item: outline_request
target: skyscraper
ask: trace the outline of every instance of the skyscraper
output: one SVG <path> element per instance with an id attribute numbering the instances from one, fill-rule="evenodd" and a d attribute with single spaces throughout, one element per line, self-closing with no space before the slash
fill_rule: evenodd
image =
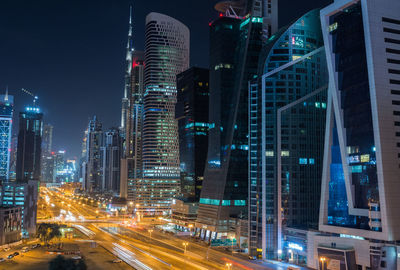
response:
<path id="1" fill-rule="evenodd" d="M 102 190 L 112 193 L 116 194 L 120 194 L 120 169 L 122 146 L 122 139 L 119 130 L 115 128 L 113 128 L 104 133 L 103 145 L 101 148 L 102 170 Z"/>
<path id="2" fill-rule="evenodd" d="M 230 228 L 234 228 L 237 219 L 244 219 L 247 215 L 248 181 L 248 155 L 249 145 L 248 136 L 249 132 L 248 113 L 248 81 L 257 76 L 258 62 L 263 42 L 269 38 L 271 31 L 263 31 L 267 29 L 276 29 L 277 21 L 271 19 L 277 13 L 277 6 L 275 0 L 267 6 L 267 1 L 224 1 L 216 5 L 216 9 L 220 12 L 220 17 L 210 24 L 210 93 L 208 154 L 196 225 L 196 229 L 201 238 L 209 240 L 232 238 L 241 238 Z"/>
<path id="3" fill-rule="evenodd" d="M 132 55 L 131 85 L 128 93 L 129 101 L 126 124 L 125 141 L 125 156 L 131 158 L 135 158 L 135 167 L 141 170 L 141 136 L 142 126 L 143 102 L 144 80 L 144 52 L 140 51 L 134 51 Z"/>
<path id="4" fill-rule="evenodd" d="M 18 143 L 17 154 L 16 175 L 17 181 L 40 180 L 41 174 L 41 163 L 42 153 L 41 152 L 43 120 L 43 115 L 40 111 L 39 107 L 27 107 L 24 111 L 19 113 L 19 126 Z"/>
<path id="5" fill-rule="evenodd" d="M 297 250 L 291 247 L 299 245 L 304 253 L 295 254 L 299 261 L 306 259 L 306 248 L 301 242 L 310 229 L 317 229 L 319 202 L 320 177 L 322 170 L 323 135 L 326 109 L 327 76 L 325 56 L 318 10 L 313 10 L 298 19 L 292 24 L 282 28 L 270 38 L 263 48 L 259 69 L 259 77 L 249 85 L 250 94 L 249 116 L 250 126 L 249 139 L 250 143 L 249 176 L 249 251 L 252 256 L 260 255 L 264 258 L 276 258 L 281 256 L 292 258 Z M 290 235 L 294 228 L 297 235 L 296 241 L 290 242 Z"/>
<path id="6" fill-rule="evenodd" d="M 41 177 L 42 181 L 47 182 L 53 182 L 54 170 L 54 156 L 52 153 L 53 128 L 53 126 L 49 124 L 44 124 L 43 130 L 42 143 L 42 156 L 41 167 L 42 165 Z"/>
<path id="7" fill-rule="evenodd" d="M 120 125 L 120 127 L 122 132 L 122 135 L 125 136 L 125 131 L 129 108 L 129 94 L 131 90 L 131 83 L 132 59 L 132 55 L 134 51 L 133 45 L 132 26 L 132 7 L 130 7 L 129 29 L 128 34 L 128 38 L 126 50 L 126 64 L 127 64 L 125 72 L 125 78 L 124 95 L 122 99 L 121 127 Z"/>
<path id="8" fill-rule="evenodd" d="M 102 191 L 101 163 L 101 147 L 103 143 L 103 137 L 102 124 L 98 121 L 96 115 L 91 121 L 90 119 L 87 132 L 86 149 L 86 157 L 84 171 L 85 169 L 85 178 L 83 184 L 83 188 L 88 192 Z"/>
<path id="9" fill-rule="evenodd" d="M 176 118 L 178 122 L 180 163 L 181 173 L 181 192 L 184 198 L 197 202 L 199 201 L 207 155 L 208 139 L 208 132 L 209 126 L 208 121 L 209 99 L 209 71 L 206 69 L 193 67 L 177 75 L 177 93 Z"/>
<path id="10" fill-rule="evenodd" d="M 144 81 L 145 85 L 143 117 L 143 134 L 142 145 L 143 179 L 138 184 L 136 190 L 140 208 L 151 209 L 158 213 L 169 209 L 172 198 L 180 192 L 179 150 L 177 126 L 175 118 L 176 90 L 176 75 L 188 68 L 189 64 L 189 46 L 190 38 L 189 29 L 180 22 L 168 16 L 157 13 L 150 13 L 146 18 L 145 53 L 145 73 Z"/>
<path id="11" fill-rule="evenodd" d="M 52 152 L 53 131 L 53 126 L 49 124 L 44 124 L 43 128 L 42 145 L 42 153 L 44 154 L 48 154 Z"/>
<path id="12" fill-rule="evenodd" d="M 10 160 L 11 150 L 11 137 L 12 129 L 13 107 L 13 96 L 7 94 L 5 95 L 1 95 L 0 98 L 0 182 L 9 181 Z"/>
<path id="13" fill-rule="evenodd" d="M 358 1 L 340 0 L 321 10 L 321 19 L 329 73 L 329 84 L 324 161 L 323 166 L 319 228 L 322 233 L 314 238 L 309 266 L 315 268 L 334 264 L 343 266 L 342 269 L 399 269 L 400 216 L 399 212 L 400 198 L 398 194 L 400 187 L 399 175 L 400 143 L 400 75 L 400 2 L 388 0 L 362 0 Z"/>

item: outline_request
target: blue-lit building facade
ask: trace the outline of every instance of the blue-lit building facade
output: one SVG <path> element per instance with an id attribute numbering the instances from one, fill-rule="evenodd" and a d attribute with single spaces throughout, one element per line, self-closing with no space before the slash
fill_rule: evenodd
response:
<path id="1" fill-rule="evenodd" d="M 363 0 L 357 1 L 339 0 L 321 10 L 321 20 L 329 73 L 326 132 L 323 168 L 319 225 L 320 234 L 315 236 L 313 240 L 314 247 L 309 256 L 308 266 L 321 269 L 333 264 L 340 265 L 341 269 L 400 269 L 399 257 L 400 223 L 399 207 L 400 201 L 398 194 L 400 187 L 399 176 L 400 116 L 400 2 L 387 0 Z"/>
<path id="2" fill-rule="evenodd" d="M 209 126 L 208 122 L 209 100 L 209 71 L 206 69 L 193 67 L 177 75 L 177 98 L 176 111 L 175 115 L 178 122 L 180 163 L 181 175 L 181 191 L 182 197 L 194 202 L 198 202 L 200 198 L 200 194 L 204 177 L 204 172 L 207 155 L 208 139 L 208 132 Z"/>
<path id="3" fill-rule="evenodd" d="M 7 94 L 5 95 L 0 95 L 0 181 L 3 182 L 9 180 L 10 159 L 11 153 L 11 144 L 12 128 L 13 108 L 14 104 L 13 96 Z"/>
<path id="4" fill-rule="evenodd" d="M 17 152 L 16 175 L 16 180 L 25 182 L 29 180 L 35 180 L 39 181 L 41 178 L 41 156 L 43 120 L 43 115 L 40 111 L 40 107 L 27 107 L 24 111 L 19 113 L 19 124 L 18 143 Z"/>
<path id="5" fill-rule="evenodd" d="M 21 211 L 22 215 L 21 219 L 22 227 L 22 236 L 25 238 L 34 237 L 36 233 L 37 216 L 37 212 L 38 190 L 39 182 L 35 180 L 30 180 L 23 182 L 10 182 L 4 183 L 1 187 L 1 203 L 3 207 L 21 207 Z"/>
<path id="6" fill-rule="evenodd" d="M 264 47 L 259 67 L 259 76 L 249 84 L 249 157 L 249 255 L 267 258 L 282 258 L 292 262 L 305 263 L 307 258 L 306 241 L 308 230 L 318 230 L 318 222 L 323 154 L 328 76 L 319 17 L 319 10 L 313 10 L 300 18 L 290 25 L 281 29 L 270 38 Z"/>
<path id="7" fill-rule="evenodd" d="M 245 5 L 237 8 L 236 15 L 232 15 L 228 10 L 224 12 L 225 3 L 217 4 L 216 9 L 221 12 L 221 16 L 210 24 L 210 83 L 209 132 L 208 154 L 196 225 L 196 233 L 203 239 L 213 242 L 232 238 L 242 247 L 246 247 L 247 230 L 242 236 L 236 233 L 237 224 L 245 224 L 244 219 L 247 223 L 248 173 L 248 112 L 248 81 L 253 79 L 257 74 L 259 57 L 264 39 L 268 39 L 269 32 L 263 30 L 268 29 L 275 29 L 277 23 L 270 20 L 271 14 L 277 14 L 277 5 L 267 5 L 266 1 L 248 1 Z"/>

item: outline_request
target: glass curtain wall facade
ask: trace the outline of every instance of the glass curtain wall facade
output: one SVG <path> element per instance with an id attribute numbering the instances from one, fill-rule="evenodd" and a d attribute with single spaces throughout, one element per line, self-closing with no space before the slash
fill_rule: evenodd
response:
<path id="1" fill-rule="evenodd" d="M 122 144 L 123 146 L 122 138 L 118 129 L 114 128 L 104 133 L 104 142 L 101 148 L 102 176 L 102 189 L 106 192 L 116 194 L 120 194 L 120 167 L 122 152 Z"/>
<path id="2" fill-rule="evenodd" d="M 208 114 L 209 108 L 209 69 L 193 67 L 177 75 L 177 94 L 176 117 L 178 122 L 179 136 L 180 170 L 181 168 L 181 193 L 184 198 L 190 201 L 198 202 L 200 198 L 200 194 L 204 177 L 204 172 L 207 155 L 209 120 Z"/>
<path id="3" fill-rule="evenodd" d="M 125 160 L 127 169 L 127 190 L 126 197 L 128 201 L 136 204 L 136 191 L 138 182 L 142 179 L 142 138 L 143 116 L 143 102 L 144 80 L 144 52 L 140 51 L 134 51 L 133 56 L 131 79 L 131 91 L 129 95 L 130 98 L 129 103 L 128 120 L 126 124 L 125 146 L 126 152 Z M 120 179 L 123 180 L 122 174 Z"/>
<path id="4" fill-rule="evenodd" d="M 268 37 L 264 27 L 271 29 L 270 18 L 272 12 L 277 12 L 276 6 L 269 5 L 264 9 L 265 1 L 247 1 L 245 6 L 236 8 L 242 12 L 242 17 L 234 16 L 228 11 L 221 17 L 210 24 L 210 100 L 209 123 L 210 127 L 208 155 L 196 226 L 198 235 L 207 240 L 222 239 L 228 237 L 239 237 L 232 228 L 236 227 L 237 219 L 247 219 L 248 179 L 248 152 L 249 148 L 248 135 L 249 130 L 248 119 L 248 81 L 257 77 L 259 57 L 264 39 Z M 223 4 L 216 6 L 217 10 L 222 10 Z"/>
<path id="5" fill-rule="evenodd" d="M 9 180 L 10 161 L 11 149 L 11 135 L 12 129 L 13 107 L 13 96 L 7 94 L 0 96 L 0 182 L 4 182 Z"/>
<path id="6" fill-rule="evenodd" d="M 16 176 L 17 181 L 40 180 L 41 178 L 41 148 L 42 138 L 43 116 L 38 107 L 27 107 L 24 112 L 20 112 L 19 117 L 19 125 L 18 142 L 17 153 Z"/>
<path id="7" fill-rule="evenodd" d="M 103 137 L 102 124 L 98 121 L 96 115 L 89 123 L 87 133 L 86 147 L 85 176 L 84 188 L 87 192 L 91 192 L 102 191 L 102 185 L 101 166 L 102 168 L 101 159 L 101 147 L 103 144 Z"/>
<path id="8" fill-rule="evenodd" d="M 313 258 L 323 258 L 328 265 L 338 259 L 333 253 L 344 252 L 344 247 L 354 250 L 349 258 L 341 258 L 347 269 L 399 269 L 398 260 L 400 234 L 399 197 L 400 184 L 399 180 L 400 170 L 399 164 L 400 130 L 399 112 L 400 78 L 400 18 L 399 14 L 400 2 L 387 0 L 363 0 L 357 1 L 339 0 L 321 10 L 321 19 L 329 73 L 329 90 L 328 95 L 325 154 L 323 168 L 319 230 L 326 233 L 325 237 L 315 237 Z M 315 263 L 308 266 L 316 267 Z"/>
<path id="9" fill-rule="evenodd" d="M 276 258 L 282 251 L 282 222 L 291 226 L 307 228 L 315 226 L 318 218 L 317 213 L 319 198 L 311 193 L 320 187 L 318 177 L 320 170 L 322 139 L 321 129 L 316 124 L 316 119 L 321 123 L 325 114 L 326 104 L 324 93 L 313 96 L 306 96 L 327 85 L 327 78 L 326 65 L 319 16 L 319 10 L 313 10 L 300 18 L 293 24 L 283 28 L 271 37 L 263 50 L 263 54 L 260 64 L 260 78 L 249 85 L 250 95 L 250 130 L 249 205 L 249 221 L 250 255 L 271 258 Z M 307 139 L 305 135 L 307 131 L 311 132 L 310 136 L 319 137 L 319 141 L 315 141 L 315 148 L 309 147 L 313 142 Z M 301 193 L 307 190 L 312 200 L 307 203 Z M 278 143 L 278 114 L 281 127 L 280 143 Z M 306 97 L 300 110 L 296 102 Z M 309 216 L 305 212 L 308 207 L 313 208 Z M 282 109 L 286 107 L 295 106 L 287 111 Z M 295 220 L 304 214 L 304 220 Z M 302 121 L 295 124 L 295 118 Z M 305 185 L 300 188 L 301 181 Z M 308 106 L 314 106 L 317 110 Z"/>
<path id="10" fill-rule="evenodd" d="M 120 126 L 122 136 L 125 136 L 126 128 L 129 116 L 129 108 L 130 100 L 129 93 L 131 92 L 132 86 L 131 76 L 133 59 L 132 58 L 134 51 L 133 42 L 132 7 L 130 7 L 129 29 L 128 34 L 128 39 L 126 49 L 126 65 L 125 76 L 124 95 L 122 99 L 121 125 Z"/>
<path id="11" fill-rule="evenodd" d="M 143 179 L 138 181 L 136 191 L 139 208 L 149 210 L 148 213 L 161 214 L 170 209 L 172 198 L 179 194 L 180 190 L 179 149 L 177 122 L 175 118 L 176 92 L 176 75 L 189 68 L 189 50 L 190 36 L 189 29 L 180 22 L 168 16 L 157 13 L 150 13 L 146 18 L 145 45 L 145 59 L 144 80 L 145 88 L 144 97 L 142 149 Z"/>

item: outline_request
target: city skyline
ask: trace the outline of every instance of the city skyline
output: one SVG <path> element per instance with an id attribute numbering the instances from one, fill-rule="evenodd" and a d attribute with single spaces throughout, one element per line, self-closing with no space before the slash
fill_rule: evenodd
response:
<path id="1" fill-rule="evenodd" d="M 400 270 L 400 17 L 400 0 L 197 0 L 106 1 L 42 0 L 32 3 L 27 0 L 4 0 L 0 5 L 0 96 L 0 266 L 12 269 L 125 269 L 310 270 Z"/>
<path id="2" fill-rule="evenodd" d="M 69 158 L 80 156 L 81 137 L 89 119 L 96 115 L 106 128 L 118 127 L 120 123 L 121 99 L 123 95 L 124 80 L 126 36 L 129 17 L 129 5 L 133 5 L 133 26 L 134 46 L 136 50 L 144 50 L 144 38 L 145 16 L 154 10 L 180 20 L 197 34 L 191 36 L 191 66 L 208 67 L 208 23 L 217 17 L 217 13 L 212 7 L 219 1 L 213 0 L 192 2 L 184 1 L 176 1 L 179 7 L 175 9 L 175 5 L 163 5 L 159 0 L 144 4 L 138 1 L 123 1 L 116 3 L 108 3 L 104 1 L 89 1 L 72 3 L 68 1 L 53 2 L 44 0 L 38 5 L 25 1 L 1 1 L 0 6 L 0 24 L 10 26 L 0 29 L 5 42 L 0 45 L 0 56 L 3 60 L 0 66 L 0 91 L 5 92 L 8 85 L 10 94 L 15 96 L 15 112 L 20 111 L 31 103 L 31 98 L 19 90 L 24 87 L 39 96 L 39 103 L 46 118 L 45 122 L 54 125 L 54 150 L 65 150 Z M 327 5 L 332 1 L 323 0 L 318 3 L 310 0 L 297 4 L 290 3 L 292 8 L 280 13 L 279 26 L 284 25 L 310 9 Z M 290 0 L 281 0 L 278 5 L 285 6 L 289 4 Z"/>

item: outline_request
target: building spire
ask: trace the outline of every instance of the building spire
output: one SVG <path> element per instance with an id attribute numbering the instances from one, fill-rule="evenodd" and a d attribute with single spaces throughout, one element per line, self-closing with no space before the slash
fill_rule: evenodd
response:
<path id="1" fill-rule="evenodd" d="M 129 24 L 131 27 L 132 23 L 132 5 L 130 5 L 130 13 Z"/>
<path id="2" fill-rule="evenodd" d="M 6 101 L 8 101 L 8 84 L 6 87 L 6 91 L 4 99 Z"/>

